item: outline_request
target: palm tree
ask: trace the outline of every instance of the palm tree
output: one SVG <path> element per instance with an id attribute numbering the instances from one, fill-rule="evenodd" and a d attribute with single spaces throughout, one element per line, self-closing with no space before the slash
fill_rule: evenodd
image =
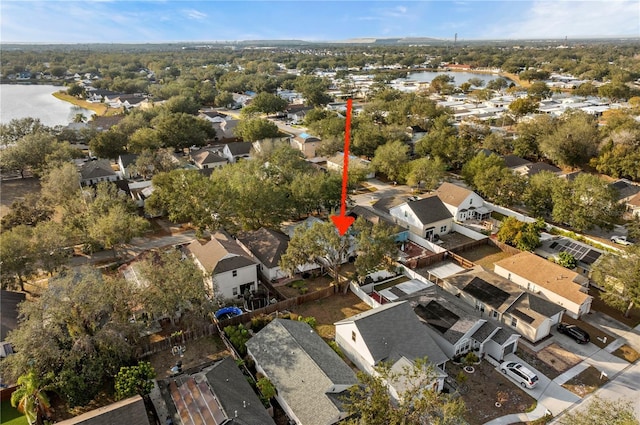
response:
<path id="1" fill-rule="evenodd" d="M 26 374 L 19 377 L 17 381 L 18 387 L 11 396 L 11 405 L 16 408 L 26 416 L 27 421 L 31 425 L 39 425 L 43 424 L 43 415 L 47 413 L 50 406 L 50 402 L 45 392 L 45 387 L 43 387 L 35 371 L 32 370 Z"/>

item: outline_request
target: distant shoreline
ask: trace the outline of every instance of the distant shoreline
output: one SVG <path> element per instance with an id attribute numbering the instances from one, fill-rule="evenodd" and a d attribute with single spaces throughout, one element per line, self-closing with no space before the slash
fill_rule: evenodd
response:
<path id="1" fill-rule="evenodd" d="M 90 110 L 96 113 L 97 116 L 107 116 L 116 115 L 122 112 L 120 108 L 111 108 L 107 105 L 103 103 L 94 103 L 85 101 L 72 96 L 67 94 L 61 90 L 53 93 L 52 95 L 58 99 L 72 104 L 81 108 Z"/>

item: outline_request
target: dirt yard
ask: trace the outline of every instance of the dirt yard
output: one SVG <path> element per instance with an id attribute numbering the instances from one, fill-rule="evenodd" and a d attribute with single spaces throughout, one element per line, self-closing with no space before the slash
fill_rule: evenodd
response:
<path id="1" fill-rule="evenodd" d="M 560 374 L 581 362 L 581 358 L 574 354 L 562 348 L 554 342 L 537 353 L 537 357 L 551 367 L 556 370 L 558 374 Z"/>
<path id="2" fill-rule="evenodd" d="M 562 319 L 562 321 L 568 323 L 573 324 L 581 328 L 587 332 L 590 336 L 590 341 L 592 343 L 600 348 L 604 348 L 608 345 L 615 340 L 615 337 L 588 323 L 581 320 L 571 318 L 571 317 L 565 314 Z M 568 335 L 564 337 L 569 338 Z"/>
<path id="3" fill-rule="evenodd" d="M 165 350 L 154 354 L 148 359 L 154 368 L 158 379 L 162 379 L 171 376 L 170 368 L 175 365 L 178 360 L 182 360 L 184 370 L 206 363 L 229 356 L 230 352 L 226 348 L 218 336 L 214 335 L 198 339 L 194 341 L 190 341 L 185 344 L 186 348 L 183 357 L 175 356 L 171 353 L 171 350 Z"/>
<path id="4" fill-rule="evenodd" d="M 637 307 L 632 309 L 628 317 L 624 316 L 623 312 L 604 303 L 601 297 L 601 291 L 593 287 L 589 287 L 589 295 L 593 296 L 594 298 L 592 302 L 592 309 L 596 311 L 601 312 L 626 325 L 632 327 L 636 327 L 640 322 L 640 308 Z"/>
<path id="5" fill-rule="evenodd" d="M 458 254 L 466 259 L 484 267 L 492 271 L 494 263 L 510 256 L 512 256 L 491 245 L 482 245 L 470 250 Z"/>
<path id="6" fill-rule="evenodd" d="M 511 381 L 493 368 L 488 362 L 484 361 L 474 366 L 475 372 L 470 374 L 462 371 L 462 366 L 447 363 L 447 372 L 454 380 L 460 374 L 467 379 L 459 385 L 469 387 L 462 396 L 465 403 L 467 411 L 465 418 L 471 425 L 479 425 L 501 416 L 516 413 L 521 413 L 534 409 L 536 401 Z M 499 408 L 495 406 L 498 396 L 499 391 L 503 397 Z"/>
<path id="7" fill-rule="evenodd" d="M 634 363 L 640 358 L 640 354 L 634 349 L 628 345 L 625 344 L 613 352 L 612 354 L 630 363 Z"/>
<path id="8" fill-rule="evenodd" d="M 305 316 L 311 316 L 315 317 L 317 324 L 316 328 L 320 336 L 327 339 L 333 339 L 335 336 L 335 322 L 371 309 L 368 305 L 359 299 L 355 294 L 349 292 L 346 294 L 337 294 L 317 301 L 309 302 L 291 309 L 292 312 Z"/>
<path id="9" fill-rule="evenodd" d="M 38 178 L 33 178 L 2 180 L 0 184 L 0 217 L 5 216 L 9 211 L 10 205 L 16 200 L 21 198 L 30 193 L 39 193 L 40 189 L 40 184 Z"/>
<path id="10" fill-rule="evenodd" d="M 583 397 L 595 391 L 609 380 L 606 376 L 602 376 L 600 371 L 590 365 L 588 368 L 561 386 L 581 397 Z"/>

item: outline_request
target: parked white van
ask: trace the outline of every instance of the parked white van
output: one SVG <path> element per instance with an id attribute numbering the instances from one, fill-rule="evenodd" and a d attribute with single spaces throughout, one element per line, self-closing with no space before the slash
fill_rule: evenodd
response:
<path id="1" fill-rule="evenodd" d="M 524 388 L 532 388 L 536 386 L 538 379 L 537 375 L 533 372 L 521 364 L 522 363 L 508 361 L 501 364 L 500 369 L 504 374 L 509 376 L 518 382 Z"/>

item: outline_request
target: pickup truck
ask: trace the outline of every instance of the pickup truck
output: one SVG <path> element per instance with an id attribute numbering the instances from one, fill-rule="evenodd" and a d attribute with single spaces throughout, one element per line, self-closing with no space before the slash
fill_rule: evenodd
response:
<path id="1" fill-rule="evenodd" d="M 613 242 L 622 245 L 628 246 L 633 245 L 633 243 L 629 241 L 628 241 L 626 236 L 613 236 L 609 239 Z"/>

